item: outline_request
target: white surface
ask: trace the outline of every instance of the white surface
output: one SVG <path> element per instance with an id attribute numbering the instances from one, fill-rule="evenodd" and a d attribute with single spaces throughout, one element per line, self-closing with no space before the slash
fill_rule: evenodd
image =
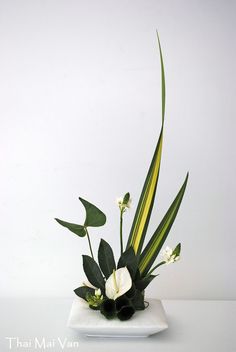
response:
<path id="1" fill-rule="evenodd" d="M 130 320 L 121 322 L 117 319 L 108 320 L 98 311 L 91 310 L 83 299 L 75 298 L 72 305 L 67 325 L 76 330 L 80 335 L 99 337 L 146 337 L 164 330 L 168 328 L 165 312 L 160 300 L 148 299 L 149 304 L 148 308 L 143 311 L 137 312 L 134 315 Z"/>
<path id="2" fill-rule="evenodd" d="M 126 351 L 135 352 L 139 351 L 152 352 L 235 352 L 236 340 L 235 330 L 236 322 L 236 301 L 163 301 L 164 306 L 167 316 L 169 327 L 168 329 L 153 336 L 148 338 L 130 339 L 117 339 L 85 338 L 79 337 L 75 331 L 66 326 L 69 311 L 70 311 L 72 299 L 0 299 L 0 348 L 1 352 L 5 352 L 9 351 L 9 341 L 4 337 L 18 337 L 21 341 L 31 341 L 33 346 L 36 337 L 40 343 L 45 337 L 45 344 L 55 339 L 55 347 L 46 349 L 59 352 L 63 349 L 59 346 L 58 337 L 61 341 L 74 342 L 78 343 L 78 348 L 63 348 L 67 351 L 92 352 L 115 352 Z M 16 349 L 14 342 L 12 346 L 12 351 L 35 351 L 34 347 L 28 348 Z"/>
<path id="3" fill-rule="evenodd" d="M 183 246 L 182 259 L 178 264 L 159 269 L 161 274 L 150 286 L 147 296 L 177 298 L 236 299 L 236 287 L 231 273 L 235 263 L 235 142 L 235 106 L 235 45 L 236 1 L 226 0 L 50 0 L 46 1 L 18 0 L 0 0 L 0 97 L 0 163 L 1 167 L 0 198 L 0 276 L 0 296 L 68 296 L 84 280 L 80 256 L 89 252 L 87 242 L 68 232 L 54 221 L 54 217 L 76 222 L 83 221 L 84 213 L 77 196 L 82 196 L 102 208 L 108 217 L 107 227 L 92 231 L 91 235 L 95 250 L 101 237 L 109 241 L 119 254 L 119 215 L 114 199 L 130 190 L 134 206 L 125 216 L 125 235 L 127 235 L 145 176 L 157 139 L 161 122 L 160 69 L 155 30 L 159 29 L 165 62 L 167 93 L 166 120 L 162 164 L 157 201 L 148 235 L 152 234 L 162 216 L 177 192 L 188 170 L 190 175 L 187 191 L 167 244 L 173 247 L 181 241 Z"/>

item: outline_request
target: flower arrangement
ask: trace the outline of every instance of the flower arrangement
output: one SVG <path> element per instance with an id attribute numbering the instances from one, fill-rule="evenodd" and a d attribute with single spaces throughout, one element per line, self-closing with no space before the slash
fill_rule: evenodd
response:
<path id="1" fill-rule="evenodd" d="M 106 221 L 106 217 L 104 213 L 94 205 L 81 197 L 79 199 L 84 207 L 86 212 L 86 217 L 83 224 L 76 224 L 67 222 L 56 218 L 57 222 L 80 237 L 87 237 L 90 253 L 92 255 L 83 255 L 83 268 L 88 281 L 81 286 L 74 290 L 75 294 L 85 300 L 91 309 L 98 310 L 108 319 L 117 318 L 122 321 L 130 319 L 137 310 L 143 310 L 149 305 L 145 300 L 144 291 L 157 275 L 153 272 L 162 265 L 176 262 L 180 258 L 181 244 L 179 243 L 174 250 L 168 247 L 162 252 L 162 259 L 158 264 L 154 264 L 165 242 L 179 209 L 186 188 L 188 177 L 188 173 L 183 184 L 156 230 L 143 250 L 143 247 L 153 206 L 159 176 L 162 150 L 164 121 L 165 111 L 165 77 L 162 53 L 159 37 L 157 35 L 161 66 L 162 96 L 162 124 L 160 134 L 148 172 L 143 187 L 127 242 L 126 247 L 123 246 L 123 217 L 125 213 L 130 207 L 131 201 L 130 194 L 126 193 L 123 197 L 117 200 L 120 216 L 120 257 L 117 263 L 115 261 L 113 251 L 110 245 L 102 238 L 98 250 L 98 263 L 95 259 L 88 229 L 91 227 L 99 227 L 104 225 Z"/>

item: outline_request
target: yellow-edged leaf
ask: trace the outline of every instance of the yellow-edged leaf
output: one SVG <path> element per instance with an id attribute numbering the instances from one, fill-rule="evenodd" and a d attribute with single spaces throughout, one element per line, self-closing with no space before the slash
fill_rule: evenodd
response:
<path id="1" fill-rule="evenodd" d="M 156 190 L 159 174 L 161 160 L 163 137 L 163 131 L 165 108 L 165 78 L 164 67 L 161 48 L 159 38 L 157 33 L 161 65 L 162 96 L 162 125 L 161 130 L 156 148 L 146 178 L 139 201 L 136 211 L 134 219 L 129 237 L 127 244 L 127 249 L 131 246 L 133 247 L 136 254 L 139 254 L 141 251 L 145 237 L 149 221 L 153 206 Z"/>
<path id="2" fill-rule="evenodd" d="M 168 210 L 160 224 L 150 240 L 142 253 L 141 252 L 140 258 L 139 267 L 141 275 L 144 276 L 146 275 L 154 262 L 162 247 L 166 239 L 178 212 L 186 187 L 188 179 L 188 173 L 180 190 Z"/>

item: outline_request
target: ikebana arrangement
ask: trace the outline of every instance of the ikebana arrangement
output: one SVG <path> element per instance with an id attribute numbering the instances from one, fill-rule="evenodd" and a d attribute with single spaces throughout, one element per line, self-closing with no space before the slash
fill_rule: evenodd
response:
<path id="1" fill-rule="evenodd" d="M 159 37 L 157 35 L 161 66 L 162 108 L 162 123 L 159 137 L 149 169 L 143 187 L 127 242 L 126 247 L 123 246 L 123 217 L 125 213 L 130 206 L 131 202 L 130 194 L 126 193 L 123 197 L 117 200 L 120 218 L 120 257 L 117 263 L 115 262 L 113 251 L 110 245 L 102 238 L 98 250 L 98 263 L 95 259 L 88 228 L 91 227 L 99 227 L 104 225 L 106 221 L 106 215 L 94 205 L 80 197 L 79 199 L 84 207 L 86 212 L 86 217 L 83 224 L 76 224 L 63 221 L 57 218 L 55 219 L 58 223 L 80 237 L 87 237 L 90 253 L 90 255 L 83 255 L 83 268 L 88 281 L 74 290 L 75 294 L 85 300 L 91 309 L 98 310 L 108 319 L 118 318 L 122 321 L 130 319 L 137 310 L 144 310 L 149 305 L 145 300 L 145 290 L 147 287 L 157 275 L 153 273 L 162 265 L 172 263 L 178 260 L 180 256 L 181 246 L 180 242 L 173 250 L 168 247 L 162 252 L 162 259 L 159 263 L 155 264 L 156 259 L 160 252 L 174 222 L 184 195 L 188 178 L 188 173 L 183 184 L 156 230 L 144 248 L 143 247 L 153 206 L 159 176 L 162 150 L 165 109 L 165 77 L 162 53 Z"/>

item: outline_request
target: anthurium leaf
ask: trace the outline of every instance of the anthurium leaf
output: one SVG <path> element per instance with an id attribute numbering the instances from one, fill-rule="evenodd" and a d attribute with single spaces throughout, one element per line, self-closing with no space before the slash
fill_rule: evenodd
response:
<path id="1" fill-rule="evenodd" d="M 128 249 L 131 245 L 134 249 L 135 253 L 139 255 L 141 252 L 148 226 L 154 202 L 159 174 L 161 161 L 163 138 L 164 119 L 165 111 L 165 77 L 163 60 L 160 42 L 157 34 L 160 57 L 161 65 L 162 96 L 162 124 L 160 134 L 149 169 L 146 177 L 140 197 L 131 229 L 127 244 Z"/>
<path id="2" fill-rule="evenodd" d="M 142 276 L 146 276 L 146 275 L 154 262 L 162 247 L 166 239 L 173 224 L 177 214 L 184 195 L 188 179 L 188 173 L 180 190 L 168 210 L 157 229 L 154 233 L 147 245 L 141 254 L 139 264 L 139 268 Z"/>
<path id="3" fill-rule="evenodd" d="M 146 288 L 150 283 L 157 275 L 150 275 L 148 276 L 143 278 L 139 280 L 135 281 L 135 285 L 138 290 L 142 291 L 146 289 Z"/>
<path id="4" fill-rule="evenodd" d="M 71 223 L 61 220 L 57 218 L 54 219 L 61 225 L 65 227 L 72 232 L 81 237 L 84 237 L 86 235 L 86 231 L 83 225 L 79 225 L 77 224 Z"/>
<path id="5" fill-rule="evenodd" d="M 124 267 L 126 266 L 130 273 L 132 279 L 134 279 L 138 268 L 138 263 L 137 258 L 134 251 L 133 247 L 129 247 L 120 257 L 117 267 L 119 268 Z"/>
<path id="6" fill-rule="evenodd" d="M 105 240 L 101 239 L 98 251 L 98 259 L 99 265 L 106 279 L 111 275 L 114 269 L 116 269 L 116 263 L 115 265 L 114 255 L 111 247 Z"/>
<path id="7" fill-rule="evenodd" d="M 85 255 L 83 255 L 83 268 L 88 280 L 89 280 L 90 283 L 97 288 L 104 290 L 105 284 L 102 274 L 98 265 L 92 257 Z"/>
<path id="8" fill-rule="evenodd" d="M 106 221 L 106 217 L 105 214 L 94 205 L 84 199 L 80 197 L 79 198 L 85 208 L 86 212 L 86 219 L 84 225 L 86 227 L 97 227 L 102 226 L 104 225 Z"/>
<path id="9" fill-rule="evenodd" d="M 94 295 L 95 293 L 95 289 L 85 286 L 81 286 L 74 290 L 75 294 L 80 297 L 84 299 L 85 300 L 86 300 L 86 296 L 89 294 Z"/>

